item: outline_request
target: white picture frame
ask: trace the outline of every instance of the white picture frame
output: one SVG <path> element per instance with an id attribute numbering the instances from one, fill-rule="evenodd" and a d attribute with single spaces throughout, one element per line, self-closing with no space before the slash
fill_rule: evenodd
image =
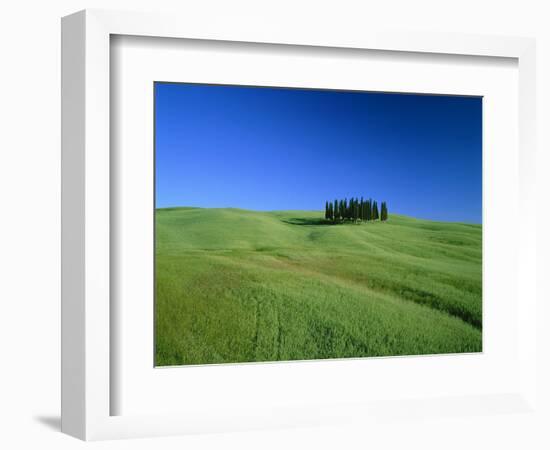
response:
<path id="1" fill-rule="evenodd" d="M 535 43 L 533 39 L 436 33 L 421 34 L 379 30 L 341 32 L 312 35 L 304 29 L 279 29 L 264 23 L 249 23 L 238 28 L 226 23 L 196 23 L 190 18 L 156 14 L 87 10 L 65 17 L 62 22 L 62 276 L 62 430 L 66 433 L 87 440 L 154 436 L 228 430 L 242 430 L 316 423 L 331 423 L 341 420 L 364 420 L 388 413 L 390 407 L 379 399 L 372 404 L 343 402 L 327 411 L 314 404 L 306 404 L 296 408 L 278 406 L 262 412 L 251 410 L 233 414 L 232 405 L 220 404 L 217 412 L 153 414 L 112 415 L 111 398 L 116 387 L 111 378 L 113 324 L 110 319 L 111 275 L 111 184 L 116 176 L 110 170 L 110 109 L 112 99 L 110 89 L 110 41 L 112 35 L 175 38 L 209 41 L 295 45 L 305 49 L 316 47 L 492 57 L 512 58 L 518 61 L 519 93 L 519 179 L 517 196 L 522 199 L 523 220 L 518 223 L 517 260 L 517 282 L 522 301 L 518 303 L 517 329 L 519 363 L 517 389 L 487 396 L 480 402 L 480 395 L 457 399 L 439 397 L 436 408 L 460 409 L 466 415 L 498 411 L 504 404 L 519 411 L 536 407 L 536 323 L 535 260 L 536 250 L 534 192 L 535 154 Z M 413 416 L 415 408 L 425 408 L 433 398 L 410 407 Z M 276 365 L 269 365 L 265 370 L 277 371 Z"/>

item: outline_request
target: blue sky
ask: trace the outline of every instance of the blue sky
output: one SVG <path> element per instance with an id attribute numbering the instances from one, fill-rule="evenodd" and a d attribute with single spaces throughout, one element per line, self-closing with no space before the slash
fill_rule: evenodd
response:
<path id="1" fill-rule="evenodd" d="M 180 206 L 231 207 L 258 210 L 324 210 L 325 200 L 357 196 L 372 197 L 380 202 L 387 201 L 389 211 L 425 219 L 482 223 L 482 98 L 476 97 L 441 96 L 340 91 L 165 83 L 155 83 L 156 207 Z"/>

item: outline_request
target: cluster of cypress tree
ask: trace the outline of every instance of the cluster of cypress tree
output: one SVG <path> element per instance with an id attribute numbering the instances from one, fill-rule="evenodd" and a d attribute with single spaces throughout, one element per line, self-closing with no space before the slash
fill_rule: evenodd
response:
<path id="1" fill-rule="evenodd" d="M 326 201 L 325 208 L 325 219 L 335 221 L 343 221 L 347 220 L 356 222 L 360 220 L 365 221 L 377 220 L 386 221 L 388 217 L 387 203 L 385 201 L 381 203 L 379 212 L 378 202 L 371 199 L 366 200 L 355 198 L 350 198 L 349 203 L 347 199 L 330 201 Z"/>

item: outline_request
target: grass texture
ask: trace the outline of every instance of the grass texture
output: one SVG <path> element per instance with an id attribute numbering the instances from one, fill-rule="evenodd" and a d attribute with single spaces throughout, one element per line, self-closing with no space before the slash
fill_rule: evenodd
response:
<path id="1" fill-rule="evenodd" d="M 237 209 L 167 208 L 156 210 L 155 315 L 156 362 L 157 366 L 428 354 L 478 352 L 482 351 L 482 231 L 480 225 L 426 221 L 392 214 L 387 222 L 328 224 L 319 211 L 286 211 L 262 212 Z"/>

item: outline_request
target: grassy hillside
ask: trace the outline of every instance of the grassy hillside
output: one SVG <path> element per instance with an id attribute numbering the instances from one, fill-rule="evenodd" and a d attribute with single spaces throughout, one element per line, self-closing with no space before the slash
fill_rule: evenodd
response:
<path id="1" fill-rule="evenodd" d="M 427 221 L 392 214 L 385 223 L 326 225 L 321 212 L 309 211 L 260 212 L 234 209 L 169 208 L 156 210 L 156 365 L 169 365 L 445 353 L 481 351 L 482 299 L 481 285 L 482 237 L 481 226 Z"/>

